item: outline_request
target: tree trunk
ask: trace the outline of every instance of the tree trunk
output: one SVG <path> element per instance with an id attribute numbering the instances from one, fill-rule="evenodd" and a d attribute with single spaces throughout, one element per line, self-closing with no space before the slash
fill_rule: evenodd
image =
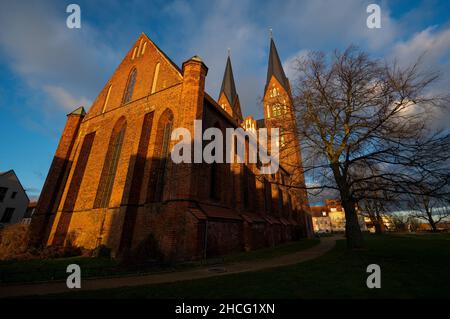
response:
<path id="1" fill-rule="evenodd" d="M 382 234 L 383 230 L 382 232 L 382 228 L 380 222 L 378 220 L 374 223 L 375 229 L 375 233 L 378 234 Z"/>
<path id="2" fill-rule="evenodd" d="M 375 226 L 376 234 L 383 234 L 381 233 L 385 232 L 385 226 L 382 217 L 377 211 L 376 216 L 376 222 Z"/>
<path id="3" fill-rule="evenodd" d="M 339 164 L 336 162 L 330 165 L 336 182 L 339 188 L 340 195 L 341 199 L 341 203 L 344 209 L 345 213 L 346 226 L 345 233 L 347 244 L 348 249 L 359 249 L 364 247 L 363 239 L 357 216 L 356 209 L 356 201 L 352 199 L 352 197 L 350 194 L 350 186 L 348 185 L 346 177 L 342 176 L 339 168 Z"/>
<path id="4" fill-rule="evenodd" d="M 432 229 L 432 232 L 436 232 L 438 231 L 437 228 L 436 224 L 431 216 L 429 219 L 429 223 Z"/>
<path id="5" fill-rule="evenodd" d="M 361 230 L 359 224 L 358 218 L 355 207 L 355 203 L 350 200 L 343 200 L 342 203 L 345 211 L 346 225 L 346 229 L 347 247 L 350 249 L 359 249 L 364 247 L 363 238 Z"/>
<path id="6" fill-rule="evenodd" d="M 430 210 L 426 209 L 427 218 L 429 223 L 431 227 L 432 232 L 437 232 L 437 227 L 435 222 L 432 216 L 432 212 Z"/>

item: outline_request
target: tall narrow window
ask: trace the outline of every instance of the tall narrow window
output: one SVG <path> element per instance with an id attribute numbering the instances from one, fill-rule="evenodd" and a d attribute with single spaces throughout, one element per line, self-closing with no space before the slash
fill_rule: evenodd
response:
<path id="1" fill-rule="evenodd" d="M 140 53 L 141 55 L 141 50 L 143 42 L 143 39 L 141 39 L 138 49 L 137 57 L 139 57 Z"/>
<path id="2" fill-rule="evenodd" d="M 279 214 L 282 215 L 283 215 L 284 211 L 283 202 L 283 193 L 281 189 L 282 188 L 278 188 L 278 204 Z"/>
<path id="3" fill-rule="evenodd" d="M 265 211 L 270 214 L 271 208 L 272 194 L 271 190 L 271 186 L 268 180 L 266 179 L 264 179 L 264 197 Z"/>
<path id="4" fill-rule="evenodd" d="M 135 84 L 136 81 L 137 71 L 136 69 L 133 69 L 130 74 L 128 80 L 125 92 L 124 93 L 123 100 L 123 104 L 125 104 L 131 101 Z"/>
<path id="5" fill-rule="evenodd" d="M 153 81 L 152 83 L 151 94 L 155 93 L 156 91 L 157 84 L 159 73 L 160 65 L 159 61 L 156 65 L 154 73 Z"/>
<path id="6" fill-rule="evenodd" d="M 112 85 L 110 85 L 108 89 L 106 97 L 104 103 L 102 111 L 103 114 L 106 110 L 110 95 L 111 89 L 112 89 Z"/>
<path id="7" fill-rule="evenodd" d="M 8 190 L 8 188 L 2 187 L 0 187 L 0 202 L 3 202 L 4 199 Z"/>
<path id="8" fill-rule="evenodd" d="M 94 204 L 94 208 L 103 208 L 108 207 L 111 196 L 119 159 L 120 155 L 126 128 L 126 122 L 122 117 L 118 122 L 113 130 L 104 164 L 100 181 L 97 191 L 96 198 Z"/>
<path id="9" fill-rule="evenodd" d="M 216 161 L 215 159 L 210 165 L 210 198 L 215 201 L 221 201 L 223 197 L 223 189 L 222 185 L 224 176 L 223 174 L 224 170 L 223 161 L 223 157 L 222 160 Z M 219 122 L 216 122 L 213 127 L 223 132 L 222 127 Z M 217 151 L 215 147 L 210 154 L 215 157 Z M 223 146 L 225 142 L 223 139 L 224 134 L 222 134 L 222 140 L 220 142 Z M 221 137 L 214 135 L 214 139 Z"/>
<path id="10" fill-rule="evenodd" d="M 217 164 L 218 163 L 214 162 L 212 164 L 211 162 L 210 179 L 210 198 L 214 200 L 220 200 L 219 195 L 218 186 L 217 188 L 218 176 L 218 171 Z"/>
<path id="11" fill-rule="evenodd" d="M 164 129 L 164 133 L 162 143 L 161 159 L 160 164 L 157 181 L 156 188 L 156 197 L 157 201 L 162 201 L 163 197 L 165 182 L 167 160 L 169 153 L 169 145 L 172 128 L 172 123 L 170 122 L 165 125 Z"/>
<path id="12" fill-rule="evenodd" d="M 8 207 L 7 209 L 6 207 L 3 215 L 0 221 L 0 223 L 7 223 L 11 222 L 11 220 L 15 210 L 15 208 L 12 208 Z"/>
<path id="13" fill-rule="evenodd" d="M 173 118 L 173 114 L 168 108 L 161 116 L 158 122 L 156 141 L 152 160 L 151 169 L 147 199 L 152 202 L 158 202 L 163 200 L 164 190 L 166 175 L 167 163 L 169 155 L 169 146 L 172 129 Z"/>
<path id="14" fill-rule="evenodd" d="M 243 191 L 243 198 L 244 208 L 247 209 L 249 208 L 249 173 L 248 169 L 246 165 L 244 165 L 243 174 L 243 181 L 242 185 Z"/>

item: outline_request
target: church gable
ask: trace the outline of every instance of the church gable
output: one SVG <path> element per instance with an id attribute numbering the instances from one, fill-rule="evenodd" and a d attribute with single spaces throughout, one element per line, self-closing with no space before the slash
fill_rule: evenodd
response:
<path id="1" fill-rule="evenodd" d="M 143 32 L 130 49 L 103 89 L 98 96 L 92 106 L 87 117 L 95 116 L 155 93 L 178 84 L 182 81 L 182 75 L 180 70 Z"/>

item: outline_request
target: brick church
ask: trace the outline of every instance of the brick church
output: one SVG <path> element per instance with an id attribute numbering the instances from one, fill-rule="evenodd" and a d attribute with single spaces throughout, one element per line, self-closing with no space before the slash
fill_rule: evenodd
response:
<path id="1" fill-rule="evenodd" d="M 290 84 L 285 74 L 273 40 L 270 45 L 267 81 L 264 90 L 264 119 L 255 120 L 250 116 L 243 118 L 230 58 L 227 59 L 222 86 L 217 101 L 204 91 L 208 68 L 197 55 L 183 62 L 181 69 L 143 33 L 142 33 L 86 113 L 82 106 L 67 115 L 67 121 L 42 191 L 31 225 L 32 240 L 34 244 L 55 245 L 73 245 L 89 249 L 104 245 L 111 249 L 113 256 L 119 257 L 137 250 L 159 255 L 167 260 L 193 260 L 231 252 L 255 249 L 312 236 L 312 225 L 304 182 L 299 141 L 285 126 L 295 127 Z M 170 156 L 171 149 L 176 142 L 170 139 L 173 128 L 182 127 L 194 132 L 194 120 L 203 120 L 203 129 L 214 127 L 222 130 L 241 127 L 245 130 L 279 127 L 281 132 L 280 157 L 280 168 L 275 174 L 261 175 L 257 169 L 258 163 L 173 163 Z M 292 147 L 282 150 L 288 142 Z"/>

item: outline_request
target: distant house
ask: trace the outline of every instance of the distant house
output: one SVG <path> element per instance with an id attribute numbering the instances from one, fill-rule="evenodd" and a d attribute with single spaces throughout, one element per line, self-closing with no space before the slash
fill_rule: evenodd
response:
<path id="1" fill-rule="evenodd" d="M 30 202 L 27 208 L 24 216 L 21 222 L 23 223 L 21 224 L 30 224 L 31 222 L 31 218 L 35 211 L 37 206 L 37 201 L 33 201 L 31 202 Z"/>
<path id="2" fill-rule="evenodd" d="M 346 223 L 345 216 L 345 212 L 339 200 L 335 200 L 327 199 L 325 201 L 325 205 L 319 206 L 311 206 L 311 212 L 313 223 L 313 227 L 315 232 L 345 232 L 345 227 Z M 364 217 L 358 214 L 358 218 L 361 230 L 363 231 L 367 231 L 366 224 L 364 220 Z"/>
<path id="3" fill-rule="evenodd" d="M 330 233 L 332 232 L 331 221 L 327 210 L 325 206 L 312 206 L 311 208 L 311 212 L 314 232 L 319 233 Z"/>
<path id="4" fill-rule="evenodd" d="M 0 172 L 0 225 L 3 226 L 21 222 L 26 212 L 29 203 L 29 199 L 17 176 L 13 170 L 10 170 L 6 172 Z"/>

